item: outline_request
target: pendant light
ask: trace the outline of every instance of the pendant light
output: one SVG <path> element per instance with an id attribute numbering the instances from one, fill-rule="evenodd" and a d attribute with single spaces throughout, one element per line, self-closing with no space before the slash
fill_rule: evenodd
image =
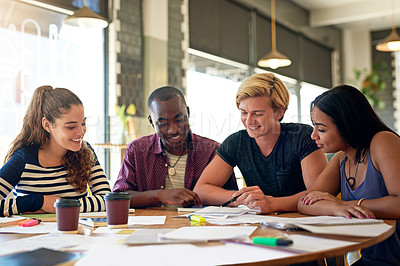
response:
<path id="1" fill-rule="evenodd" d="M 394 1 L 392 0 L 392 32 L 383 40 L 376 45 L 376 49 L 379 51 L 386 52 L 400 51 L 400 38 L 396 31 L 395 26 L 395 16 L 394 5 Z"/>
<path id="2" fill-rule="evenodd" d="M 291 65 L 291 60 L 286 56 L 278 52 L 276 48 L 276 31 L 275 10 L 275 0 L 271 0 L 271 22 L 272 46 L 272 50 L 258 61 L 258 66 L 263 67 L 268 67 L 274 69 L 278 68 L 279 67 L 285 67 Z"/>
<path id="3" fill-rule="evenodd" d="M 93 11 L 86 6 L 86 0 L 83 1 L 83 6 L 72 15 L 65 18 L 62 22 L 62 23 L 66 25 L 84 28 L 105 28 L 109 25 L 106 19 Z"/>

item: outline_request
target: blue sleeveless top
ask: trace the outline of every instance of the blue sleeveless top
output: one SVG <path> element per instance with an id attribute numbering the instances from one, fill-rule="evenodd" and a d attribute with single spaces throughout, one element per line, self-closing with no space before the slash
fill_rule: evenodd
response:
<path id="1" fill-rule="evenodd" d="M 340 165 L 341 187 L 341 198 L 345 201 L 358 200 L 362 198 L 369 199 L 375 199 L 389 195 L 388 194 L 382 174 L 378 172 L 372 163 L 370 154 L 368 154 L 368 163 L 365 178 L 363 183 L 353 190 L 348 183 L 345 174 L 345 164 L 347 157 L 347 155 Z M 392 236 L 382 242 L 361 251 L 362 256 L 361 260 L 367 265 L 400 265 L 400 220 L 397 220 L 396 225 L 396 230 Z"/>

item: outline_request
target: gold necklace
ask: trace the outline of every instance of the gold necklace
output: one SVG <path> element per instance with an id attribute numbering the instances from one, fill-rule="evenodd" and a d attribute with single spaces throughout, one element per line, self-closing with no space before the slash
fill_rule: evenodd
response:
<path id="1" fill-rule="evenodd" d="M 173 165 L 172 167 L 169 163 L 168 175 L 169 174 L 170 176 L 174 176 L 176 173 L 176 172 L 175 168 L 174 168 L 182 156 L 185 151 L 184 149 L 183 151 L 179 156 L 177 160 Z"/>

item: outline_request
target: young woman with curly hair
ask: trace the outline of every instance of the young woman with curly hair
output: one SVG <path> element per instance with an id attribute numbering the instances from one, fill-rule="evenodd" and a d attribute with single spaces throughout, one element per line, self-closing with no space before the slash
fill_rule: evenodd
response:
<path id="1" fill-rule="evenodd" d="M 6 216 L 28 212 L 45 213 L 55 213 L 54 202 L 59 198 L 68 198 L 79 199 L 81 206 L 81 212 L 101 211 L 105 210 L 104 196 L 110 189 L 108 182 L 94 152 L 88 143 L 83 140 L 86 129 L 86 119 L 82 102 L 76 95 L 67 89 L 61 88 L 54 89 L 50 86 L 41 86 L 34 91 L 31 101 L 23 120 L 23 128 L 12 143 L 11 147 L 6 156 L 4 165 L 0 170 L 0 216 Z"/>

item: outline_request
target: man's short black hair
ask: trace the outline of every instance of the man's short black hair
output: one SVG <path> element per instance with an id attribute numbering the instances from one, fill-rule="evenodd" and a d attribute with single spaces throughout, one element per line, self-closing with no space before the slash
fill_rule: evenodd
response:
<path id="1" fill-rule="evenodd" d="M 153 101 L 167 101 L 177 96 L 179 96 L 184 104 L 186 105 L 185 97 L 184 96 L 182 92 L 178 89 L 174 87 L 170 86 L 165 86 L 158 88 L 152 92 L 148 99 L 148 108 L 150 109 Z"/>

